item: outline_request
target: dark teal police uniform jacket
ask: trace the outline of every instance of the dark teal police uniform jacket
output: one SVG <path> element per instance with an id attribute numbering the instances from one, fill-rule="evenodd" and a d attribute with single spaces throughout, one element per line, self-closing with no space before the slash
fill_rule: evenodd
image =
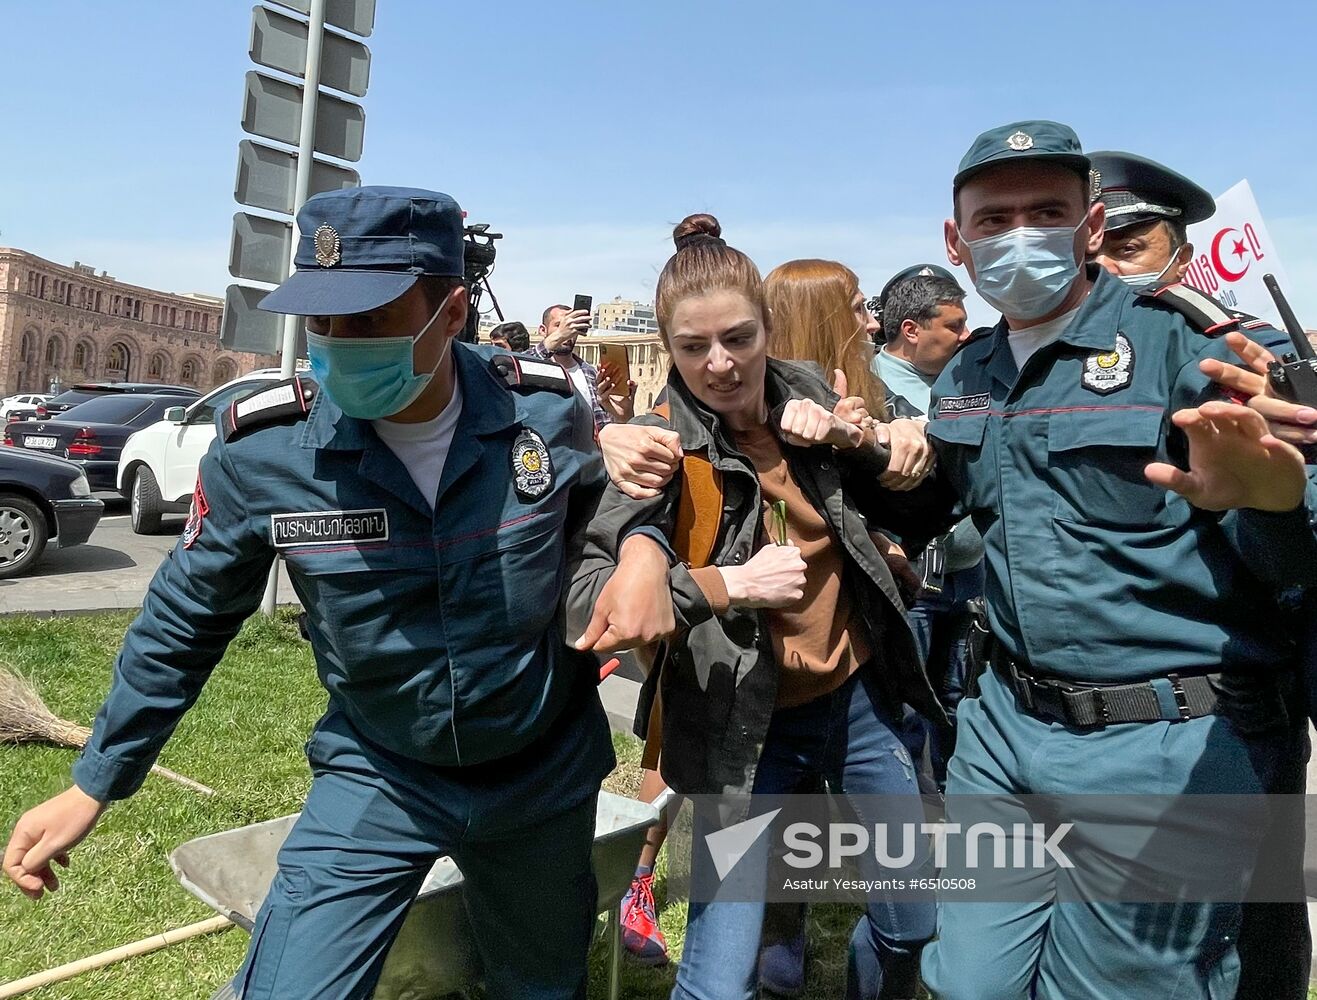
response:
<path id="1" fill-rule="evenodd" d="M 115 665 L 112 687 L 73 775 L 81 789 L 99 800 L 125 798 L 142 783 L 151 764 L 243 622 L 258 607 L 275 553 L 281 554 L 303 607 L 320 678 L 335 708 L 372 744 L 429 765 L 458 766 L 489 762 L 528 746 L 572 701 L 596 697 L 597 665 L 565 646 L 560 606 L 571 538 L 590 515 L 606 482 L 588 406 L 574 392 L 512 390 L 490 364 L 488 351 L 454 343 L 453 355 L 464 402 L 432 510 L 404 467 L 366 421 L 349 418 L 321 391 L 305 418 L 274 421 L 216 441 L 202 462 L 192 516 L 180 542 L 158 570 Z M 606 731 L 594 770 L 601 776 L 612 766 Z"/>
<path id="2" fill-rule="evenodd" d="M 1201 335 L 1177 313 L 1099 270 L 1092 292 L 1059 340 L 1041 349 L 1017 372 L 1004 323 L 965 344 L 935 385 L 929 431 L 943 468 L 984 537 L 987 569 L 986 594 L 992 630 L 1009 654 L 1044 675 L 1079 681 L 1117 683 L 1179 673 L 1280 668 L 1294 664 L 1293 640 L 1275 627 L 1275 584 L 1308 582 L 1317 569 L 1317 490 L 1310 475 L 1306 499 L 1293 513 L 1207 512 L 1148 482 L 1142 470 L 1151 461 L 1172 461 L 1184 468 L 1188 450 L 1183 434 L 1170 423 L 1171 413 L 1217 395 L 1197 365 L 1202 357 L 1236 360 L 1222 340 Z M 1270 328 L 1246 332 L 1278 353 L 1289 344 L 1282 334 Z"/>

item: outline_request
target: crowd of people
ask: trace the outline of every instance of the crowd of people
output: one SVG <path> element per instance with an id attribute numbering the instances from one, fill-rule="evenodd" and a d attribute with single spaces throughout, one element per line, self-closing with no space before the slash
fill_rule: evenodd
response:
<path id="1" fill-rule="evenodd" d="M 945 252 L 1002 320 L 972 333 L 953 271 L 915 261 L 869 298 L 844 263 L 802 258 L 762 271 L 705 213 L 681 221 L 654 297 L 670 377 L 652 412 L 638 414 L 624 374 L 575 353 L 589 314 L 554 303 L 534 337 L 520 322 L 495 328 L 493 348 L 454 342 L 466 324 L 461 211 L 447 194 L 370 186 L 315 196 L 300 213 L 297 269 L 261 307 L 307 317 L 311 377 L 297 376 L 222 416 L 182 539 L 153 581 L 69 789 L 17 819 L 3 867 L 22 892 L 39 899 L 111 801 L 131 795 L 260 596 L 273 559 L 285 559 L 330 703 L 306 748 L 315 780 L 255 925 L 244 966 L 216 997 L 369 997 L 413 896 L 437 856 L 457 860 L 491 998 L 582 998 L 597 892 L 590 857 L 597 794 L 615 761 L 596 687 L 604 659 L 630 656 L 646 674 L 634 724 L 646 743 L 640 797 L 718 795 L 749 815 L 757 795 L 832 794 L 868 825 L 920 823 L 927 795 L 944 795 L 949 822 L 973 796 L 1302 792 L 1308 750 L 1306 685 L 1317 675 L 1317 476 L 1305 461 L 1317 439 L 1317 410 L 1276 397 L 1264 376 L 1285 336 L 1178 283 L 1191 256 L 1185 226 L 1212 213 L 1211 196 L 1175 171 L 1130 153 L 1086 154 L 1067 125 L 1029 120 L 982 132 L 953 173 Z M 1305 997 L 1311 945 L 1303 903 L 1189 899 L 1168 903 L 1056 898 L 1056 871 L 1043 871 L 1028 899 L 957 902 L 875 888 L 849 939 L 847 997 L 960 999 Z M 723 880 L 700 843 L 729 817 L 696 812 L 691 881 L 717 890 L 691 899 L 673 998 L 715 1000 L 799 994 L 808 982 L 808 922 L 801 906 L 767 907 L 768 837 L 754 843 Z M 642 851 L 622 912 L 626 947 L 639 962 L 667 962 L 652 886 L 666 813 Z M 1240 887 L 1263 865 L 1301 882 L 1301 828 L 1283 856 L 1259 856 L 1266 829 L 1229 830 Z M 933 852 L 922 840 L 902 871 L 933 875 Z M 1178 829 L 1185 855 L 1222 831 Z"/>

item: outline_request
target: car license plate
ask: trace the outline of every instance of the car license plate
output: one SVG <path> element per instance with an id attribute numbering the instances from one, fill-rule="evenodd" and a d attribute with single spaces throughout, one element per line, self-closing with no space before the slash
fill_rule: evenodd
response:
<path id="1" fill-rule="evenodd" d="M 36 449 L 53 450 L 57 444 L 57 438 L 48 436 L 27 436 L 24 440 L 24 447 L 31 449 Z"/>

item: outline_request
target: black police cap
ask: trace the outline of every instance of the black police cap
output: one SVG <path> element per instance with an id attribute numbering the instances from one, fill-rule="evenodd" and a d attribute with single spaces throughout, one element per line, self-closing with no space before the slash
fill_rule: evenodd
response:
<path id="1" fill-rule="evenodd" d="M 1091 165 L 1098 175 L 1099 199 L 1106 205 L 1106 230 L 1112 231 L 1156 220 L 1174 221 L 1186 226 L 1208 218 L 1215 213 L 1215 201 L 1207 191 L 1179 173 L 1159 163 L 1131 153 L 1116 151 L 1103 151 L 1090 154 Z"/>

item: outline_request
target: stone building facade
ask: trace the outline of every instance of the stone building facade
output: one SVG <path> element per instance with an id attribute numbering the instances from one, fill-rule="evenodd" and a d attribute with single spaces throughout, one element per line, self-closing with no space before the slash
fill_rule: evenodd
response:
<path id="1" fill-rule="evenodd" d="M 625 333 L 648 333 L 657 334 L 658 326 L 653 305 L 615 297 L 612 301 L 601 303 L 595 306 L 592 318 L 592 326 L 598 331 L 619 331 Z"/>
<path id="2" fill-rule="evenodd" d="M 635 397 L 635 413 L 639 415 L 650 411 L 667 380 L 669 368 L 669 358 L 657 333 L 624 333 L 606 330 L 595 330 L 577 340 L 576 352 L 584 361 L 598 366 L 602 343 L 617 343 L 625 346 L 632 380 L 636 382 Z"/>
<path id="3" fill-rule="evenodd" d="M 254 369 L 278 366 L 279 357 L 232 352 L 221 347 L 219 337 L 223 300 L 207 295 L 169 293 L 126 284 L 77 261 L 70 267 L 54 263 L 22 250 L 0 247 L 0 397 L 20 392 L 45 392 L 56 378 L 63 387 L 84 380 L 149 382 L 188 385 L 204 391 Z"/>

